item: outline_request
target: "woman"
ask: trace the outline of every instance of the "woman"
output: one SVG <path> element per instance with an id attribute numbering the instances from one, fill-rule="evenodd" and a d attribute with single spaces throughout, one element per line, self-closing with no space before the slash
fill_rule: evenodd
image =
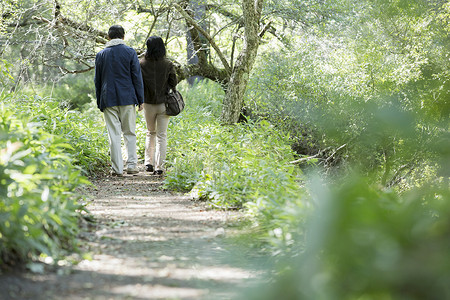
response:
<path id="1" fill-rule="evenodd" d="M 147 131 L 145 150 L 145 159 L 146 171 L 159 175 L 163 174 L 167 145 L 167 130 L 169 121 L 169 117 L 165 112 L 165 103 L 166 95 L 169 89 L 175 89 L 177 82 L 176 74 L 173 63 L 166 58 L 166 49 L 162 38 L 157 36 L 150 36 L 146 42 L 147 50 L 144 57 L 140 61 L 141 70 L 144 84 L 144 107 Z"/>

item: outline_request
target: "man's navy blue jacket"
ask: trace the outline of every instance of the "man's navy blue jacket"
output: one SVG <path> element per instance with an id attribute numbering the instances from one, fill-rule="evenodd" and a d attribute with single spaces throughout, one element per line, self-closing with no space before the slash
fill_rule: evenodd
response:
<path id="1" fill-rule="evenodd" d="M 96 91 L 97 103 L 98 108 L 102 111 L 106 108 L 114 106 L 137 105 L 142 104 L 144 100 L 144 90 L 141 71 L 138 58 L 135 50 L 125 45 L 121 39 L 113 39 L 106 44 L 106 48 L 97 53 L 95 64 L 95 76 L 94 78 Z"/>

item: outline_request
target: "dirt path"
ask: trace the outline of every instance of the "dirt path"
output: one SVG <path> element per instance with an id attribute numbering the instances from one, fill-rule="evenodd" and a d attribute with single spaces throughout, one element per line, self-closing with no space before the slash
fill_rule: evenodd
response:
<path id="1" fill-rule="evenodd" d="M 233 246 L 227 238 L 233 230 L 227 225 L 234 222 L 241 216 L 238 212 L 221 212 L 207 209 L 204 205 L 193 202 L 186 196 L 169 192 L 163 190 L 161 178 L 142 172 L 135 176 L 127 175 L 122 178 L 108 177 L 93 181 L 95 186 L 88 191 L 92 202 L 87 206 L 97 221 L 90 229 L 82 233 L 83 246 L 92 257 L 70 267 L 61 267 L 41 273 L 19 273 L 0 276 L 0 299 L 233 299 L 239 292 L 239 288 L 250 284 L 258 274 L 253 265 L 247 262 L 247 253 Z"/>

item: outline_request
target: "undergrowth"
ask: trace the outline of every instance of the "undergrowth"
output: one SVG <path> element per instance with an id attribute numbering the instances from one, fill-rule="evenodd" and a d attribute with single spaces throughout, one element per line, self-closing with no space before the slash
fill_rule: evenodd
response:
<path id="1" fill-rule="evenodd" d="M 13 264 L 37 258 L 42 255 L 58 257 L 64 249 L 73 250 L 76 245 L 76 236 L 79 230 L 78 223 L 80 216 L 84 208 L 80 201 L 81 197 L 75 192 L 75 188 L 89 183 L 87 178 L 83 176 L 81 168 L 75 165 L 76 160 L 73 154 L 77 149 L 72 146 L 67 138 L 50 132 L 45 121 L 38 122 L 36 115 L 30 114 L 31 108 L 22 101 L 19 110 L 12 103 L 0 105 L 0 196 L 2 200 L 0 204 L 0 263 Z M 52 112 L 52 104 L 42 101 L 34 101 L 34 112 L 46 112 L 46 119 L 41 116 L 40 120 L 52 119 L 56 117 Z M 57 123 L 53 123 L 56 131 Z"/>
<path id="2" fill-rule="evenodd" d="M 181 89 L 186 99 L 186 109 L 181 115 L 171 119 L 168 136 L 168 170 L 165 182 L 165 188 L 190 193 L 195 199 L 207 201 L 213 207 L 221 209 L 245 209 L 256 231 L 262 233 L 261 238 L 276 244 L 287 244 L 292 243 L 293 236 L 291 232 L 297 229 L 307 210 L 308 197 L 303 186 L 304 175 L 296 165 L 290 163 L 296 159 L 289 143 L 289 136 L 277 129 L 267 121 L 251 121 L 231 126 L 220 125 L 219 120 L 223 92 L 218 86 L 211 83 L 201 83 L 189 89 Z"/>
<path id="3" fill-rule="evenodd" d="M 29 118 L 29 122 L 36 123 L 45 131 L 52 134 L 64 137 L 69 145 L 67 152 L 72 155 L 74 159 L 73 163 L 81 167 L 85 175 L 105 170 L 109 160 L 108 147 L 108 137 L 101 117 L 101 113 L 96 109 L 87 107 L 84 112 L 73 110 L 63 106 L 60 101 L 50 98 L 43 98 L 36 96 L 31 98 L 24 95 L 14 101 L 10 102 L 10 109 L 20 111 L 20 114 Z"/>

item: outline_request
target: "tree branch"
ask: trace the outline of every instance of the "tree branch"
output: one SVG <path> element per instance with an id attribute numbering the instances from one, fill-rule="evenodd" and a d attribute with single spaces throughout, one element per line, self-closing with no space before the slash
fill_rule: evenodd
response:
<path id="1" fill-rule="evenodd" d="M 397 184 L 401 182 L 402 179 L 404 179 L 404 177 L 413 171 L 416 166 L 416 164 L 412 162 L 409 162 L 399 167 L 399 168 L 389 181 L 383 185 L 388 188 L 390 188 Z M 409 169 L 404 176 L 400 176 L 400 175 L 405 169 Z"/>
<path id="2" fill-rule="evenodd" d="M 344 144 L 340 146 L 336 149 L 334 151 L 330 156 L 326 158 L 325 162 L 327 163 L 336 155 L 338 151 L 346 147 L 347 145 L 348 144 Z"/>
<path id="3" fill-rule="evenodd" d="M 223 27 L 225 28 L 234 24 L 238 24 L 239 28 L 244 26 L 244 21 L 243 17 L 232 13 L 226 10 L 222 7 L 217 5 L 211 4 L 209 4 L 205 6 L 207 10 L 217 12 L 224 16 L 228 18 L 233 22 L 230 23 Z M 271 33 L 273 35 L 277 38 L 279 39 L 281 38 L 277 36 L 275 27 L 272 26 L 272 22 L 270 21 L 269 23 L 265 25 L 264 29 L 261 31 L 260 36 L 261 37 L 267 32 Z M 219 30 L 220 32 L 223 28 Z"/>
<path id="4" fill-rule="evenodd" d="M 267 30 L 274 28 L 271 25 L 272 22 L 270 20 L 264 27 L 260 33 L 259 32 L 259 37 L 262 38 L 264 36 L 265 32 L 269 31 Z"/>
<path id="5" fill-rule="evenodd" d="M 202 28 L 198 24 L 182 7 L 177 4 L 174 4 L 174 6 L 177 10 L 186 20 L 191 25 L 204 36 L 215 50 L 219 57 L 226 71 L 231 74 L 231 69 L 228 63 L 223 54 L 209 34 Z"/>
<path id="6" fill-rule="evenodd" d="M 159 15 L 154 15 L 154 19 L 148 32 L 146 37 L 144 41 L 143 49 L 147 48 L 146 47 L 146 43 L 151 34 L 151 33 L 153 30 L 155 26 L 158 19 Z"/>
<path id="7" fill-rule="evenodd" d="M 48 67 L 54 68 L 58 68 L 61 72 L 63 75 L 72 74 L 77 74 L 89 72 L 95 68 L 94 66 L 89 67 L 85 69 L 77 70 L 70 70 L 60 65 L 54 65 L 48 64 L 44 62 L 44 65 Z"/>
<path id="8" fill-rule="evenodd" d="M 290 162 L 290 164 L 300 164 L 304 162 L 307 162 L 314 159 L 319 159 L 318 157 L 320 156 L 321 152 L 318 153 L 312 156 L 304 157 L 301 158 Z"/>
<path id="9" fill-rule="evenodd" d="M 228 84 L 229 80 L 229 75 L 225 69 L 219 69 L 211 65 L 207 64 L 202 64 L 182 65 L 176 61 L 172 61 L 174 62 L 178 81 L 181 81 L 190 77 L 196 75 L 212 80 L 220 84 L 224 87 Z"/>
<path id="10" fill-rule="evenodd" d="M 241 27 L 244 26 L 244 21 L 242 16 L 236 15 L 224 9 L 220 6 L 212 4 L 206 5 L 206 7 L 207 10 L 212 10 L 218 12 L 224 16 L 230 19 L 235 23 L 239 24 Z"/>
<path id="11" fill-rule="evenodd" d="M 95 38 L 96 42 L 103 44 L 107 43 L 107 33 L 94 29 L 90 26 L 73 21 L 60 15 L 58 18 L 57 22 L 67 26 L 74 29 L 92 33 L 96 35 Z M 36 16 L 33 16 L 32 19 L 38 20 L 44 23 L 50 24 L 51 26 L 55 26 L 55 24 L 51 21 L 45 18 Z"/>
<path id="12" fill-rule="evenodd" d="M 54 16 L 56 22 L 60 22 L 62 24 L 70 27 L 74 29 L 86 32 L 92 33 L 96 35 L 96 41 L 102 43 L 106 43 L 108 39 L 108 34 L 104 32 L 91 27 L 91 26 L 71 20 L 71 19 L 66 17 L 61 14 L 61 7 L 58 1 L 56 0 L 54 1 L 55 7 L 55 12 Z"/>
<path id="13" fill-rule="evenodd" d="M 146 47 L 146 42 L 149 37 L 150 37 L 151 33 L 156 25 L 158 18 L 163 14 L 170 11 L 170 8 L 166 6 L 167 7 L 159 7 L 159 9 L 155 9 L 153 6 L 153 2 L 151 1 L 150 3 L 151 7 L 150 9 L 141 7 L 140 5 L 138 6 L 137 11 L 138 14 L 142 13 L 146 13 L 151 14 L 154 18 L 146 37 L 144 41 L 143 49 L 147 48 Z"/>
<path id="14" fill-rule="evenodd" d="M 107 42 L 108 38 L 108 34 L 107 33 L 93 28 L 86 24 L 79 23 L 61 15 L 59 17 L 59 21 L 63 24 L 75 29 L 86 32 L 92 33 L 96 35 L 96 41 L 103 44 Z"/>

